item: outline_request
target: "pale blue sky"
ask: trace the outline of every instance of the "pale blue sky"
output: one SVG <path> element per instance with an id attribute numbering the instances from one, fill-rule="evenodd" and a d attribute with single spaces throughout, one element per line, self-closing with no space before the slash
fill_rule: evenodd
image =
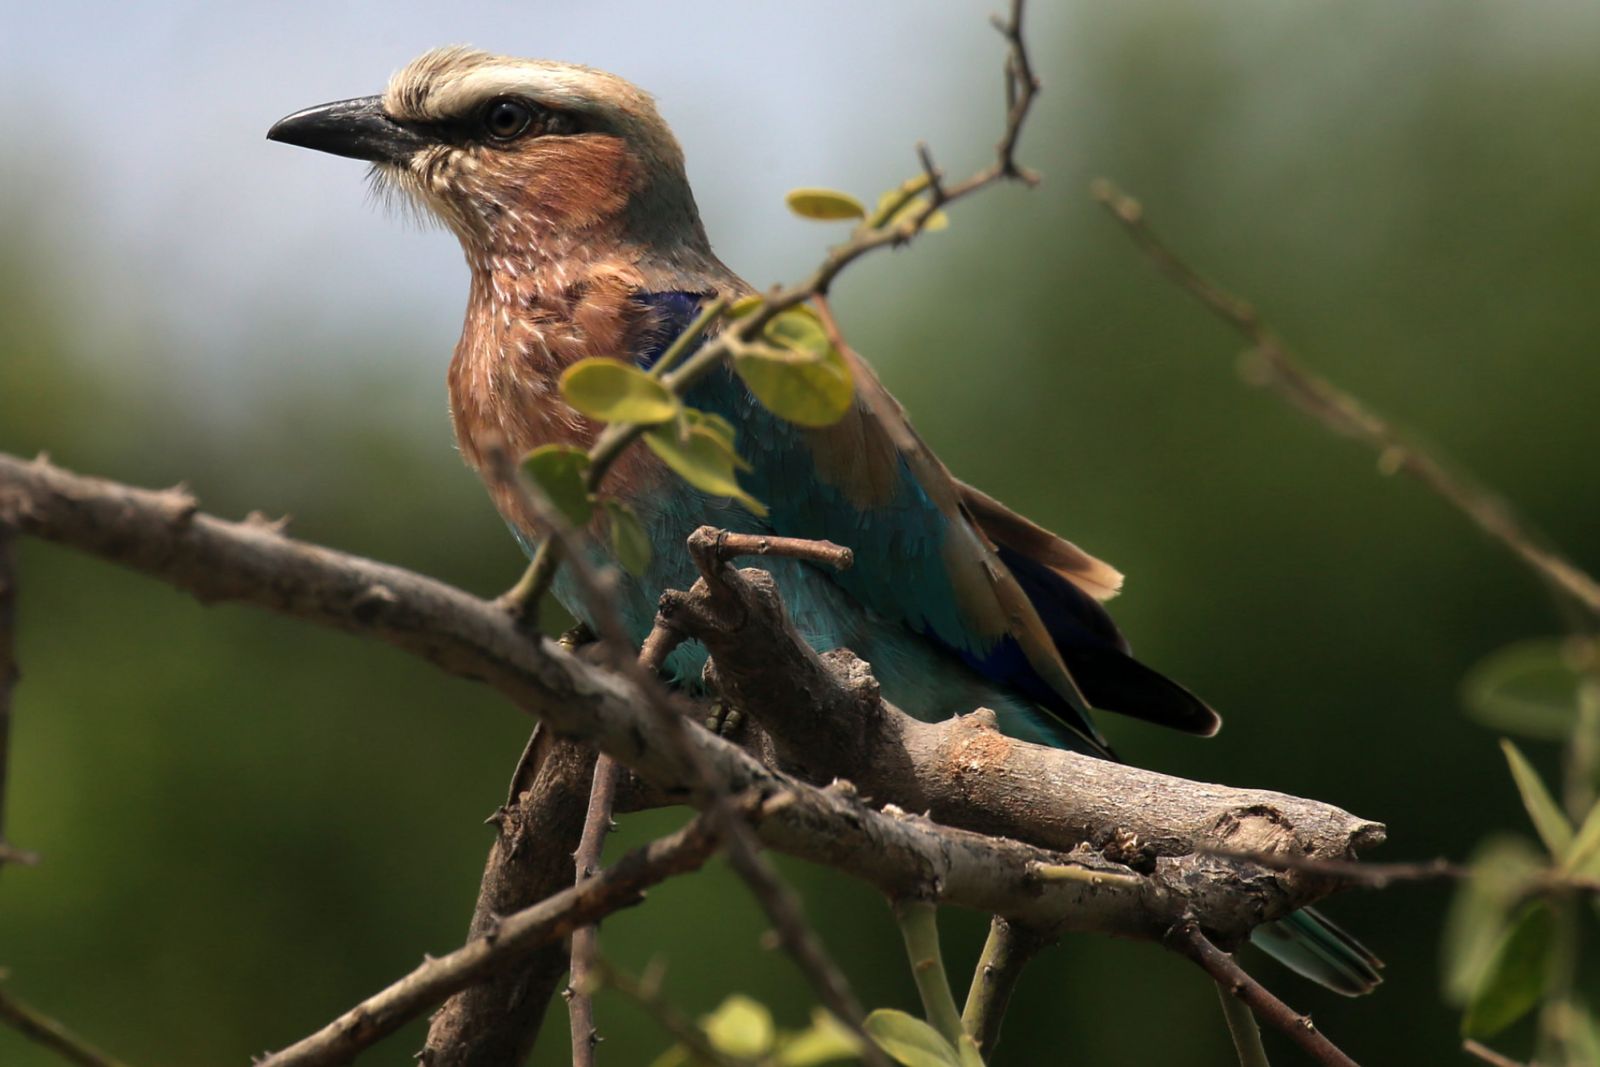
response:
<path id="1" fill-rule="evenodd" d="M 308 104 L 379 91 L 391 71 L 428 47 L 450 42 L 587 63 L 620 73 L 654 92 L 682 140 L 707 225 L 722 257 L 757 285 L 795 277 L 810 266 L 833 232 L 787 217 L 780 196 L 795 185 L 831 184 L 870 194 L 915 171 L 913 143 L 926 138 L 954 173 L 982 163 L 997 130 L 1000 42 L 985 21 L 1002 0 L 811 0 L 804 4 L 719 0 L 552 2 L 217 3 L 182 0 L 120 4 L 0 2 L 0 189 L 9 215 L 20 207 L 60 250 L 90 346 L 114 350 L 118 331 L 139 320 L 226 376 L 264 327 L 294 315 L 308 352 L 341 338 L 361 316 L 386 317 L 448 349 L 460 316 L 465 275 L 452 238 L 387 217 L 367 198 L 361 165 L 264 141 L 273 120 Z M 1408 67 L 1431 33 L 1470 21 L 1484 46 L 1544 62 L 1591 61 L 1600 45 L 1600 4 L 1547 0 L 1527 5 L 1455 0 L 1399 5 L 1380 0 L 1309 4 L 1240 0 L 1210 4 L 1050 0 L 1032 4 L 1030 33 L 1047 90 L 1028 132 L 1026 151 L 1053 179 L 1040 196 L 1083 198 L 1081 169 L 1094 170 L 1109 133 L 1090 68 L 1137 23 L 1157 65 L 1187 48 L 1185 25 L 1197 19 L 1211 30 L 1198 45 L 1262 86 L 1221 129 L 1232 150 L 1212 147 L 1211 166 L 1237 167 L 1242 154 L 1309 135 L 1316 115 L 1338 111 L 1329 98 L 1373 91 L 1371 83 Z M 1404 97 L 1374 94 L 1372 107 L 1404 109 Z M 1202 166 L 1207 158 L 1175 158 L 1174 168 Z"/>

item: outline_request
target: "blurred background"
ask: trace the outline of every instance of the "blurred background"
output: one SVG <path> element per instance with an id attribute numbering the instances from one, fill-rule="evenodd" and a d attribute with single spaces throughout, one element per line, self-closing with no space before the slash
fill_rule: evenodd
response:
<path id="1" fill-rule="evenodd" d="M 999 189 L 957 209 L 950 230 L 850 272 L 835 297 L 846 328 L 953 470 L 1128 572 L 1116 614 L 1143 658 L 1207 696 L 1228 722 L 1209 743 L 1114 720 L 1104 727 L 1129 759 L 1184 776 L 1316 796 L 1389 824 L 1382 860 L 1463 857 L 1484 834 L 1525 824 L 1493 735 L 1461 714 L 1460 677 L 1489 651 L 1561 625 L 1537 583 L 1440 503 L 1236 378 L 1236 339 L 1156 276 L 1085 192 L 1093 176 L 1113 177 L 1200 266 L 1254 301 L 1312 363 L 1497 485 L 1582 564 L 1600 564 L 1596 334 L 1600 334 L 1600 6 L 1576 2 L 1092 3 L 1038 3 L 1028 26 L 1045 90 L 1022 145 L 1043 186 Z M 522 559 L 451 446 L 442 380 L 467 285 L 454 240 L 378 211 L 355 163 L 266 143 L 267 125 L 303 105 L 379 91 L 391 71 L 425 48 L 451 41 L 601 65 L 652 89 L 683 140 L 707 225 L 723 258 L 758 286 L 798 277 L 842 231 L 792 218 L 780 202 L 786 188 L 829 184 L 869 197 L 914 173 L 918 138 L 953 175 L 985 163 L 1000 124 L 1000 45 L 978 3 L 645 4 L 51 4 L 1 3 L 0 93 L 0 448 L 147 486 L 187 480 L 212 512 L 292 514 L 298 536 L 386 559 L 491 595 L 516 579 Z M 530 724 L 494 696 L 389 650 L 239 607 L 204 608 L 160 585 L 42 544 L 23 544 L 22 658 L 5 829 L 45 863 L 0 876 L 0 957 L 8 987 L 133 1064 L 226 1064 L 289 1043 L 464 934 L 496 807 Z M 1078 937 L 1033 966 L 1012 1009 L 996 1064 L 1234 1063 L 1210 982 L 1158 947 Z M 1328 907 L 1390 963 L 1376 996 L 1344 1002 L 1254 958 L 1253 969 L 1363 1062 L 1447 1062 L 1458 1056 L 1457 1015 L 1438 995 L 1444 886 L 1347 893 Z M 664 959 L 669 996 L 695 1013 L 740 990 L 800 1026 L 812 1000 L 787 960 L 758 948 L 762 920 L 720 865 L 606 924 L 605 951 L 630 968 Z M 869 889 L 790 864 L 819 926 L 869 1004 L 912 1008 L 915 996 L 888 911 Z M 602 997 L 603 1062 L 642 1064 L 670 1042 L 632 1008 Z M 982 938 L 982 917 L 947 914 L 947 953 L 963 982 Z M 414 1026 L 361 1061 L 407 1065 L 422 1033 Z M 0 1064 L 30 1067 L 48 1058 L 0 1028 Z M 662 813 L 627 819 L 616 849 L 681 819 Z M 565 1019 L 553 1019 L 533 1062 L 565 1061 Z"/>

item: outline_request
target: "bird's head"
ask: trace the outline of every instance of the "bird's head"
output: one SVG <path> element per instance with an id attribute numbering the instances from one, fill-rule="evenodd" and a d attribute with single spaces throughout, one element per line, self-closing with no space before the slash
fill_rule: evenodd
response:
<path id="1" fill-rule="evenodd" d="M 270 139 L 372 162 L 376 181 L 403 194 L 458 234 L 470 257 L 544 245 L 558 238 L 611 239 L 642 247 L 708 253 L 677 142 L 646 93 L 617 76 L 578 65 L 503 57 L 458 46 L 429 51 L 396 73 L 383 94 L 310 107 L 278 121 L 267 134 Z"/>

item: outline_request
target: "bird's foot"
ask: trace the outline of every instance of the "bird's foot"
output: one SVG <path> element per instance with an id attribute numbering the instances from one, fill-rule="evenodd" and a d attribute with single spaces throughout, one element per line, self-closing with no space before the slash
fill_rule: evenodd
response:
<path id="1" fill-rule="evenodd" d="M 719 700 L 714 703 L 704 722 L 706 729 L 724 738 L 729 738 L 736 734 L 743 725 L 744 717 L 742 712 Z"/>
<path id="2" fill-rule="evenodd" d="M 579 647 L 595 642 L 597 638 L 593 631 L 584 622 L 579 624 L 561 634 L 557 640 L 558 646 L 569 653 L 576 651 Z"/>

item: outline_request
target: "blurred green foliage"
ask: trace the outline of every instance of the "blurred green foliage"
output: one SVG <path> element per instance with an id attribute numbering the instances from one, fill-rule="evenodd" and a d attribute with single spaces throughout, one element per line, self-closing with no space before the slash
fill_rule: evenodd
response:
<path id="1" fill-rule="evenodd" d="M 1527 825 L 1492 734 L 1460 713 L 1459 680 L 1488 652 L 1561 627 L 1538 585 L 1437 501 L 1232 378 L 1233 337 L 1156 278 L 1082 191 L 1102 172 L 1139 197 L 1173 243 L 1263 310 L 1312 363 L 1478 471 L 1590 567 L 1596 565 L 1600 288 L 1600 77 L 1592 25 L 1551 4 L 1517 12 L 1484 2 L 1372 3 L 1319 5 L 1085 5 L 1075 7 L 1070 42 L 1037 42 L 1048 92 L 1023 147 L 1047 184 L 964 204 L 943 240 L 854 271 L 834 300 L 846 328 L 954 471 L 1127 570 L 1129 590 L 1113 607 L 1145 659 L 1204 694 L 1229 720 L 1219 740 L 1201 743 L 1121 721 L 1104 724 L 1126 756 L 1177 774 L 1320 797 L 1390 825 L 1386 858 L 1465 857 L 1491 832 Z M 155 583 L 34 542 L 23 546 L 22 662 L 6 830 L 45 864 L 0 873 L 0 958 L 11 988 L 134 1064 L 234 1063 L 293 1040 L 463 934 L 502 789 L 530 725 L 489 693 L 382 648 L 233 606 L 200 607 Z M 0 447 L 146 485 L 188 480 L 211 511 L 294 513 L 296 534 L 413 567 L 486 594 L 511 584 L 522 560 L 449 445 L 439 374 L 362 357 L 417 347 L 405 324 L 348 323 L 344 343 L 293 361 L 306 339 L 292 320 L 242 356 L 285 372 L 247 400 L 196 395 L 158 312 L 130 318 L 111 352 L 75 329 L 72 264 L 52 260 L 50 188 L 0 205 Z M 1209 982 L 1159 947 L 1076 937 L 1034 965 L 1015 997 L 996 1064 L 1229 1064 L 1232 1055 Z M 1363 1062 L 1440 1062 L 1455 1054 L 1460 1015 L 1440 997 L 1439 943 L 1448 887 L 1397 887 L 1337 899 L 1330 909 L 1389 962 L 1388 982 L 1368 1000 L 1339 1001 L 1253 958 L 1255 970 Z M 717 865 L 605 925 L 606 953 L 631 970 L 666 959 L 665 993 L 691 1014 L 709 1011 L 735 990 L 773 1007 L 782 1030 L 805 1027 L 812 1000 L 786 960 L 757 948 L 763 922 L 727 870 Z M 895 925 L 875 894 L 832 874 L 790 866 L 816 920 L 871 1006 L 915 1007 Z M 601 994 L 605 1061 L 643 1064 L 671 1043 L 632 1004 Z M 983 918 L 945 915 L 946 957 L 958 977 L 977 955 Z M 370 1054 L 373 1064 L 405 1064 L 420 1041 L 415 1027 Z M 613 848 L 660 831 L 676 814 L 630 817 Z M 1 1031 L 0 1063 L 25 1067 L 50 1061 Z M 534 1062 L 564 1062 L 560 1022 L 545 1032 Z M 160 271 L 159 250 L 115 249 L 140 271 Z M 975 106 L 973 152 L 985 150 L 992 116 Z M 1525 1023 L 1503 1035 L 1508 1052 L 1527 1042 Z M 1547 768 L 1554 750 L 1533 742 L 1528 755 Z"/>

